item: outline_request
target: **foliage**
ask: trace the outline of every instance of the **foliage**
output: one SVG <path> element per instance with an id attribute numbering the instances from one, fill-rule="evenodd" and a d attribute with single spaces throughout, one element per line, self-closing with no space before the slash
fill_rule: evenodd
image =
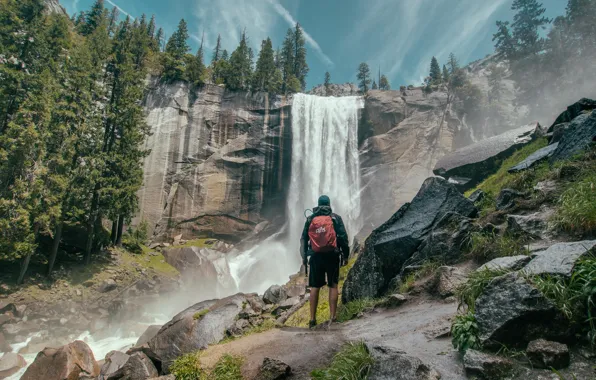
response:
<path id="1" fill-rule="evenodd" d="M 436 57 L 433 56 L 431 61 L 430 70 L 430 75 L 429 73 L 430 81 L 431 85 L 437 85 L 441 84 L 443 79 L 440 66 L 436 58 Z"/>
<path id="2" fill-rule="evenodd" d="M 478 336 L 479 332 L 475 316 L 473 312 L 469 311 L 465 314 L 456 315 L 451 327 L 452 343 L 454 348 L 458 349 L 463 354 L 469 349 L 480 349 L 481 347 L 480 341 Z"/>
<path id="3" fill-rule="evenodd" d="M 170 371 L 177 379 L 186 380 L 242 380 L 241 367 L 244 361 L 241 357 L 225 354 L 219 359 L 211 371 L 207 371 L 201 368 L 200 361 L 200 351 L 197 351 L 183 355 L 176 359 L 170 367 Z"/>
<path id="4" fill-rule="evenodd" d="M 250 87 L 250 81 L 252 74 L 252 62 L 248 45 L 248 39 L 245 31 L 242 35 L 239 46 L 234 51 L 231 55 L 229 62 L 229 69 L 225 78 L 224 77 L 224 82 L 229 89 L 234 90 L 248 90 Z"/>
<path id="5" fill-rule="evenodd" d="M 428 260 L 424 262 L 419 268 L 408 275 L 406 277 L 399 286 L 398 291 L 400 293 L 406 293 L 410 291 L 413 287 L 415 282 L 420 279 L 434 274 L 441 265 L 440 261 L 434 260 Z"/>
<path id="6" fill-rule="evenodd" d="M 228 354 L 224 354 L 218 361 L 212 371 L 210 372 L 209 379 L 220 380 L 242 380 L 243 378 L 241 371 L 241 367 L 244 361 L 242 357 L 235 356 Z"/>
<path id="7" fill-rule="evenodd" d="M 193 315 L 193 319 L 195 320 L 199 320 L 200 319 L 211 311 L 209 310 L 211 309 L 207 308 L 202 310 L 198 312 L 197 312 Z"/>
<path id="8" fill-rule="evenodd" d="M 371 89 L 374 90 L 378 90 L 378 86 L 375 80 L 374 79 L 372 85 Z"/>
<path id="9" fill-rule="evenodd" d="M 351 301 L 346 304 L 342 304 L 338 306 L 337 315 L 337 322 L 345 322 L 352 319 L 359 314 L 367 310 L 371 310 L 377 305 L 383 303 L 384 300 L 380 299 L 373 299 L 365 298 Z"/>
<path id="10" fill-rule="evenodd" d="M 596 174 L 592 174 L 579 181 L 571 183 L 560 198 L 556 215 L 554 220 L 557 227 L 568 232 L 581 235 L 587 235 L 596 233 Z"/>
<path id="11" fill-rule="evenodd" d="M 370 69 L 367 63 L 363 62 L 359 65 L 357 76 L 357 78 L 359 82 L 359 88 L 362 93 L 366 94 L 368 91 L 370 87 L 369 87 L 371 83 L 370 74 Z"/>
<path id="12" fill-rule="evenodd" d="M 390 83 L 388 79 L 385 75 L 381 75 L 379 85 L 379 89 L 382 90 L 390 90 L 391 88 Z"/>
<path id="13" fill-rule="evenodd" d="M 477 270 L 471 273 L 465 283 L 461 284 L 456 290 L 456 297 L 459 303 L 459 308 L 463 307 L 472 313 L 474 310 L 476 299 L 481 295 L 488 284 L 495 278 L 508 273 L 508 270 L 498 269 L 493 270 L 486 268 L 487 269 Z"/>
<path id="14" fill-rule="evenodd" d="M 169 39 L 166 45 L 163 64 L 164 68 L 163 79 L 172 81 L 185 79 L 186 70 L 185 57 L 190 49 L 187 42 L 189 36 L 188 33 L 188 29 L 186 21 L 183 18 L 179 23 L 177 30 L 172 35 Z"/>
<path id="15" fill-rule="evenodd" d="M 185 380 L 201 380 L 206 379 L 204 371 L 200 367 L 199 352 L 192 352 L 177 358 L 172 364 L 169 369 L 176 379 Z"/>
<path id="16" fill-rule="evenodd" d="M 147 222 L 143 220 L 136 228 L 130 228 L 125 235 L 123 239 L 123 246 L 131 252 L 139 254 L 142 253 L 142 246 L 147 242 L 148 238 L 148 229 L 149 227 Z"/>
<path id="17" fill-rule="evenodd" d="M 467 240 L 468 251 L 468 255 L 474 259 L 478 263 L 484 263 L 499 257 L 504 257 L 522 255 L 526 255 L 530 253 L 525 246 L 525 239 L 521 237 L 508 234 L 497 234 L 493 232 L 472 232 Z"/>
<path id="18" fill-rule="evenodd" d="M 268 37 L 262 44 L 262 48 L 256 65 L 256 69 L 252 79 L 252 87 L 253 91 L 263 91 L 273 93 L 280 93 L 282 84 L 282 75 L 280 70 L 276 66 L 274 59 L 274 53 L 271 40 Z"/>
<path id="19" fill-rule="evenodd" d="M 339 352 L 335 355 L 329 367 L 324 369 L 318 369 L 313 371 L 311 375 L 314 380 L 335 380 L 339 379 L 352 380 L 365 380 L 371 367 L 374 363 L 374 360 L 370 354 L 366 346 L 362 341 L 357 343 L 349 343 Z"/>

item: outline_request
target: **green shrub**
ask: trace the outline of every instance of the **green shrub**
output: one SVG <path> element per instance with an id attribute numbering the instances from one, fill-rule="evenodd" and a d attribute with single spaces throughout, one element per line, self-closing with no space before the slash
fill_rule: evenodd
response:
<path id="1" fill-rule="evenodd" d="M 596 231 L 596 174 L 593 174 L 580 181 L 571 184 L 561 197 L 555 218 L 555 225 L 560 229 L 567 232 L 582 235 L 592 234 Z"/>
<path id="2" fill-rule="evenodd" d="M 364 311 L 372 309 L 384 300 L 365 298 L 361 299 L 354 300 L 346 304 L 342 304 L 338 306 L 337 314 L 337 318 L 338 322 L 344 322 L 352 319 L 359 314 Z"/>
<path id="3" fill-rule="evenodd" d="M 499 257 L 503 257 L 521 255 L 527 255 L 529 252 L 525 246 L 526 240 L 521 237 L 513 236 L 508 234 L 500 235 L 495 233 L 483 232 L 472 232 L 469 236 L 466 242 L 469 256 L 473 258 L 477 262 L 482 264 Z"/>
<path id="4" fill-rule="evenodd" d="M 509 271 L 502 269 L 490 270 L 492 269 L 484 269 L 482 270 L 477 270 L 471 273 L 465 283 L 461 284 L 456 290 L 456 296 L 459 302 L 459 308 L 464 307 L 471 312 L 473 313 L 476 299 L 481 295 L 488 284 L 495 278 L 509 273 Z"/>
<path id="5" fill-rule="evenodd" d="M 241 367 L 244 360 L 240 357 L 224 354 L 218 361 L 213 369 L 208 373 L 200 367 L 200 351 L 186 354 L 176 359 L 170 367 L 170 372 L 175 376 L 177 380 L 242 380 Z"/>
<path id="6" fill-rule="evenodd" d="M 356 343 L 349 343 L 339 352 L 335 355 L 329 367 L 325 369 L 314 370 L 311 374 L 312 379 L 317 380 L 365 380 L 374 361 L 365 344 L 361 342 Z"/>
<path id="7" fill-rule="evenodd" d="M 201 370 L 200 366 L 199 355 L 199 351 L 190 353 L 177 358 L 174 362 L 170 367 L 170 372 L 175 375 L 177 380 L 206 380 L 205 373 Z"/>
<path id="8" fill-rule="evenodd" d="M 481 347 L 480 341 L 478 336 L 479 332 L 475 316 L 470 310 L 465 314 L 456 316 L 451 328 L 452 341 L 453 347 L 459 350 L 463 354 L 469 349 L 480 349 Z"/>
<path id="9" fill-rule="evenodd" d="M 233 356 L 229 354 L 224 354 L 218 361 L 213 369 L 210 374 L 209 379 L 218 380 L 242 380 L 243 378 L 241 371 L 241 368 L 244 361 L 243 358 L 237 356 Z"/>
<path id="10" fill-rule="evenodd" d="M 137 227 L 136 229 L 131 228 L 126 232 L 122 238 L 122 243 L 125 248 L 132 253 L 139 254 L 143 253 L 143 249 L 142 246 L 147 242 L 148 238 L 148 224 L 146 221 L 142 221 Z"/>
<path id="11" fill-rule="evenodd" d="M 438 268 L 442 265 L 439 261 L 435 260 L 427 260 L 416 270 L 411 273 L 405 277 L 399 286 L 397 290 L 400 293 L 405 293 L 409 292 L 413 288 L 416 281 L 420 279 L 428 276 L 436 272 Z"/>

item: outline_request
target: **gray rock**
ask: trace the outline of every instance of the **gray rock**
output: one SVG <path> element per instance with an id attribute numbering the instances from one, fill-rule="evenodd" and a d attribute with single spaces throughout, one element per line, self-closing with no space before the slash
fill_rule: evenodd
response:
<path id="1" fill-rule="evenodd" d="M 577 102 L 567 108 L 567 110 L 560 114 L 548 130 L 548 132 L 553 132 L 555 126 L 564 123 L 568 123 L 572 121 L 586 111 L 596 109 L 596 100 L 586 98 L 582 98 Z"/>
<path id="2" fill-rule="evenodd" d="M 552 135 L 549 141 L 550 143 L 551 144 L 558 143 L 561 139 L 571 123 L 567 122 L 565 123 L 561 123 L 553 126 L 552 129 Z"/>
<path id="3" fill-rule="evenodd" d="M 371 368 L 367 379 L 372 380 L 437 380 L 441 379 L 441 375 L 429 365 L 423 362 L 418 358 L 407 355 L 403 352 L 388 347 L 376 346 L 368 346 L 371 355 L 375 361 Z"/>
<path id="4" fill-rule="evenodd" d="M 285 288 L 281 286 L 277 285 L 273 285 L 267 289 L 263 297 L 263 301 L 267 304 L 280 304 L 287 299 L 287 294 Z"/>
<path id="5" fill-rule="evenodd" d="M 508 173 L 515 173 L 526 170 L 530 168 L 536 164 L 552 156 L 557 148 L 559 144 L 557 143 L 552 144 L 538 150 L 530 155 L 525 159 L 514 166 L 508 169 Z"/>
<path id="6" fill-rule="evenodd" d="M 507 378 L 512 372 L 514 368 L 514 364 L 511 360 L 493 355 L 470 349 L 465 353 L 463 360 L 466 373 L 470 376 L 478 376 L 484 379 L 490 380 L 494 379 L 495 380 Z"/>
<path id="7" fill-rule="evenodd" d="M 528 358 L 535 367 L 542 368 L 547 368 L 562 369 L 568 367 L 570 363 L 570 356 L 568 346 L 557 342 L 547 341 L 542 339 L 529 342 L 526 352 Z"/>
<path id="8" fill-rule="evenodd" d="M 497 270 L 516 271 L 521 269 L 528 263 L 532 260 L 532 256 L 521 255 L 516 256 L 502 257 L 494 259 L 478 268 L 477 271 L 486 270 Z"/>
<path id="9" fill-rule="evenodd" d="M 557 185 L 556 181 L 548 180 L 544 181 L 542 181 L 537 183 L 534 187 L 534 191 L 540 192 L 544 195 L 547 196 L 554 193 L 557 189 Z"/>
<path id="10" fill-rule="evenodd" d="M 407 297 L 401 294 L 393 294 L 389 296 L 388 296 L 386 301 L 384 302 L 383 306 L 388 307 L 398 307 L 405 303 L 407 301 Z"/>
<path id="11" fill-rule="evenodd" d="M 526 215 L 508 215 L 507 220 L 507 231 L 516 234 L 522 234 L 534 238 L 543 239 L 548 238 L 551 234 L 548 223 L 554 213 L 554 209 L 543 209 L 537 212 Z"/>
<path id="12" fill-rule="evenodd" d="M 360 94 L 360 91 L 357 85 L 353 83 L 347 83 L 343 84 L 330 84 L 328 91 L 323 84 L 315 87 L 307 93 L 310 94 L 320 96 L 331 96 L 335 97 L 350 96 L 356 96 Z"/>
<path id="13" fill-rule="evenodd" d="M 140 336 L 135 345 L 135 347 L 139 347 L 147 343 L 154 337 L 155 337 L 160 330 L 162 326 L 160 325 L 151 325 L 146 329 L 144 333 Z"/>
<path id="14" fill-rule="evenodd" d="M 112 279 L 107 279 L 101 284 L 100 285 L 98 291 L 101 293 L 105 293 L 113 290 L 117 288 L 117 286 L 116 282 Z"/>
<path id="15" fill-rule="evenodd" d="M 273 312 L 273 314 L 278 315 L 282 312 L 290 309 L 299 303 L 300 303 L 300 297 L 293 297 L 287 299 L 280 304 Z"/>
<path id="16" fill-rule="evenodd" d="M 8 352 L 0 357 L 0 379 L 3 379 L 12 375 L 16 373 L 26 366 L 27 364 L 24 358 L 20 355 L 16 353 Z"/>
<path id="17" fill-rule="evenodd" d="M 436 291 L 440 297 L 445 298 L 449 297 L 454 295 L 457 288 L 467 280 L 467 277 L 459 268 L 447 266 L 441 266 L 435 274 L 435 287 Z"/>
<path id="18" fill-rule="evenodd" d="M 515 272 L 493 279 L 475 303 L 475 314 L 478 326 L 480 342 L 486 347 L 500 347 L 501 344 L 518 346 L 539 338 L 558 339 L 567 337 L 569 333 L 567 320 L 551 301 L 546 298 L 540 291 L 526 281 L 524 277 Z"/>
<path id="19" fill-rule="evenodd" d="M 155 366 L 148 356 L 141 352 L 137 352 L 132 354 L 126 363 L 119 369 L 108 377 L 107 380 L 143 380 L 159 376 L 159 374 Z"/>
<path id="20" fill-rule="evenodd" d="M 107 354 L 104 362 L 102 366 L 100 371 L 99 380 L 104 380 L 121 368 L 126 364 L 130 357 L 130 356 L 124 353 L 117 351 L 112 351 Z"/>
<path id="21" fill-rule="evenodd" d="M 590 241 L 568 242 L 554 244 L 544 251 L 536 253 L 536 255 L 524 269 L 524 273 L 531 275 L 559 275 L 569 277 L 572 275 L 574 267 L 578 260 L 587 255 L 596 251 L 596 240 Z"/>
<path id="22" fill-rule="evenodd" d="M 246 328 L 248 328 L 250 325 L 249 321 L 245 319 L 240 319 L 236 321 L 236 323 L 227 331 L 232 335 L 237 336 L 241 336 Z"/>
<path id="23" fill-rule="evenodd" d="M 448 213 L 457 213 L 465 217 L 476 216 L 477 208 L 453 186 L 442 179 L 434 177 L 427 179 L 412 202 L 403 206 L 391 219 L 374 231 L 366 241 L 364 250 L 347 276 L 342 292 L 342 299 L 344 303 L 356 299 L 369 297 L 374 298 L 380 296 L 387 288 L 390 281 L 400 273 L 403 265 L 416 251 L 422 242 L 432 230 L 433 226 Z"/>
<path id="24" fill-rule="evenodd" d="M 96 377 L 100 374 L 100 369 L 98 364 L 95 360 L 93 353 L 88 345 L 82 341 L 78 340 L 74 342 L 59 348 L 46 348 L 37 355 L 34 361 L 27 369 L 20 380 L 37 380 L 41 379 L 48 380 L 77 379 L 85 376 L 92 377 Z"/>
<path id="25" fill-rule="evenodd" d="M 11 346 L 8 343 L 5 338 L 3 333 L 1 331 L 0 333 L 0 353 L 9 352 L 13 351 L 12 350 Z"/>
<path id="26" fill-rule="evenodd" d="M 291 367 L 285 363 L 279 360 L 266 357 L 264 359 L 258 374 L 255 380 L 282 380 L 291 377 Z"/>
<path id="27" fill-rule="evenodd" d="M 468 198 L 469 200 L 476 204 L 484 199 L 486 195 L 486 193 L 480 189 L 476 189 Z"/>
<path id="28" fill-rule="evenodd" d="M 505 210 L 513 208 L 517 203 L 517 199 L 523 199 L 526 197 L 525 194 L 515 190 L 509 189 L 503 189 L 497 197 L 496 202 L 496 210 Z"/>
<path id="29" fill-rule="evenodd" d="M 510 156 L 512 152 L 532 141 L 535 137 L 540 129 L 540 125 L 536 123 L 521 127 L 467 146 L 445 156 L 438 161 L 433 171 L 435 174 L 449 179 L 453 177 L 460 177 L 469 178 L 470 180 L 457 186 L 460 190 L 464 191 L 472 188 L 489 176 L 495 173 L 499 168 L 503 159 Z"/>
<path id="30" fill-rule="evenodd" d="M 162 373 L 169 374 L 169 367 L 174 360 L 181 355 L 205 348 L 209 345 L 219 342 L 226 336 L 226 332 L 234 326 L 239 315 L 248 302 L 246 295 L 238 294 L 219 300 L 212 300 L 204 301 L 192 306 L 173 317 L 171 321 L 164 325 L 158 333 L 148 344 L 150 351 L 145 352 L 155 362 L 161 362 Z"/>
<path id="31" fill-rule="evenodd" d="M 561 160 L 568 159 L 588 148 L 596 139 L 596 112 L 593 111 L 589 114 L 582 114 L 574 119 L 564 133 L 557 148 L 550 159 L 551 162 L 555 162 Z"/>

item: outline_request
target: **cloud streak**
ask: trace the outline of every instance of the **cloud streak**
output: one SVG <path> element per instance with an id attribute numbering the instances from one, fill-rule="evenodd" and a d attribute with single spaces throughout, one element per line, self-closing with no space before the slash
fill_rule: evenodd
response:
<path id="1" fill-rule="evenodd" d="M 120 12 L 134 20 L 136 18 L 133 16 L 118 5 L 114 2 L 111 0 L 106 0 L 108 3 L 117 8 Z M 78 0 L 75 1 L 78 2 Z"/>

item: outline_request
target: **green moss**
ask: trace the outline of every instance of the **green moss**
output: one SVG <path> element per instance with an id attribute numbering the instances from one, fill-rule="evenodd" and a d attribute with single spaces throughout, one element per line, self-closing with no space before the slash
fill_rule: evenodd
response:
<path id="1" fill-rule="evenodd" d="M 194 321 L 195 320 L 198 320 L 202 318 L 204 316 L 209 313 L 210 309 L 207 308 L 195 313 L 193 316 Z"/>
<path id="2" fill-rule="evenodd" d="M 311 374 L 313 380 L 335 380 L 340 379 L 361 380 L 365 380 L 371 367 L 375 363 L 365 344 L 361 342 L 357 343 L 349 343 L 336 354 L 328 368 L 315 370 Z"/>
<path id="3" fill-rule="evenodd" d="M 197 247 L 201 248 L 210 247 L 214 244 L 207 244 L 207 242 L 212 241 L 213 241 L 213 239 L 203 238 L 199 238 L 201 239 L 196 239 L 187 241 L 185 244 L 181 244 L 173 246 L 174 247 L 178 248 L 189 247 Z"/>
<path id="4" fill-rule="evenodd" d="M 166 262 L 164 256 L 160 252 L 152 250 L 143 245 L 142 248 L 143 255 L 131 254 L 125 251 L 121 251 L 123 263 L 130 264 L 134 263 L 146 269 L 152 270 L 164 276 L 173 277 L 179 275 L 179 272 L 173 267 Z"/>

